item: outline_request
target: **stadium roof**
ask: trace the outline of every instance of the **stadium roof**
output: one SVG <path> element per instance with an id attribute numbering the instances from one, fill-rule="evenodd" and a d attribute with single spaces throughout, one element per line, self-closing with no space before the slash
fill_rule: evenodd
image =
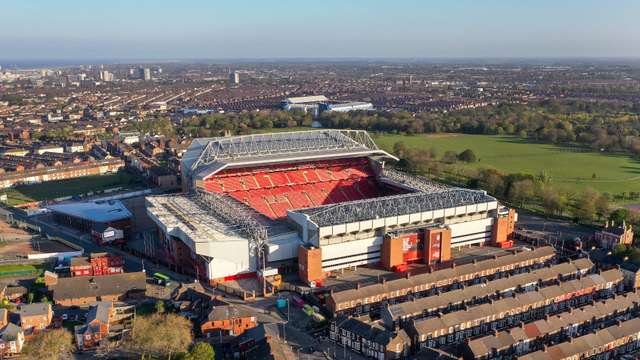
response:
<path id="1" fill-rule="evenodd" d="M 381 156 L 392 159 L 397 159 L 377 146 L 365 130 L 314 130 L 307 131 L 259 134 L 241 136 L 195 139 L 183 157 L 182 168 L 200 178 L 205 178 L 229 166 L 247 166 L 261 164 L 288 162 L 362 156 Z"/>
<path id="2" fill-rule="evenodd" d="M 290 97 L 284 100 L 290 104 L 300 104 L 307 103 L 320 102 L 324 102 L 329 101 L 327 97 L 323 95 L 314 95 L 316 96 L 312 96 Z"/>
<path id="3" fill-rule="evenodd" d="M 54 212 L 98 223 L 104 223 L 126 219 L 132 217 L 131 213 L 124 205 L 121 201 L 115 200 L 109 200 L 107 201 L 83 202 L 68 203 L 55 205 L 49 205 L 47 208 Z"/>
<path id="4" fill-rule="evenodd" d="M 496 199 L 483 191 L 460 189 L 453 189 L 436 192 L 419 192 L 347 202 L 295 211 L 308 215 L 310 220 L 320 227 L 368 220 L 416 213 L 496 201 Z"/>

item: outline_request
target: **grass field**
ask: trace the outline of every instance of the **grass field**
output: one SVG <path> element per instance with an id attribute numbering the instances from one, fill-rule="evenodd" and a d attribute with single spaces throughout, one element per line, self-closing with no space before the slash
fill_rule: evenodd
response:
<path id="1" fill-rule="evenodd" d="M 38 267 L 33 265 L 11 264 L 6 264 L 4 265 L 0 265 L 0 277 L 14 276 L 18 276 L 34 274 L 34 275 L 42 271 Z"/>
<path id="2" fill-rule="evenodd" d="M 375 135 L 376 144 L 390 152 L 396 142 L 401 141 L 408 147 L 428 149 L 434 147 L 437 151 L 437 156 L 441 157 L 445 151 L 451 150 L 459 153 L 465 149 L 472 149 L 480 160 L 472 164 L 460 164 L 456 166 L 487 167 L 494 168 L 504 173 L 524 173 L 536 175 L 543 170 L 551 177 L 551 181 L 560 186 L 567 188 L 578 188 L 591 187 L 600 191 L 615 194 L 632 191 L 640 192 L 640 162 L 624 155 L 604 154 L 559 146 L 529 142 L 516 137 L 454 134 L 422 135 L 409 136 L 408 135 Z"/>
<path id="3" fill-rule="evenodd" d="M 34 201 L 39 201 L 94 192 L 117 187 L 124 187 L 122 188 L 134 187 L 140 183 L 140 179 L 134 175 L 124 172 L 113 174 L 90 176 L 58 181 L 53 181 L 37 184 L 16 186 L 17 187 L 0 190 L 0 194 L 6 193 L 8 198 L 8 204 L 13 206 Z"/>

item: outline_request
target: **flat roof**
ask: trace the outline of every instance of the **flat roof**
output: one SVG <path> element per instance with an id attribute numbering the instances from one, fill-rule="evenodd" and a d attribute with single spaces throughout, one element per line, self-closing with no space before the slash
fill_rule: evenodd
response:
<path id="1" fill-rule="evenodd" d="M 132 216 L 131 212 L 127 209 L 121 201 L 117 200 L 106 200 L 104 201 L 78 202 L 50 205 L 46 207 L 54 212 L 77 218 L 99 223 L 106 223 L 131 218 Z"/>
<path id="2" fill-rule="evenodd" d="M 234 238 L 246 238 L 237 227 L 213 215 L 195 200 L 196 194 L 178 194 L 174 195 L 162 195 L 146 197 L 148 211 L 150 212 L 170 230 L 179 227 L 181 231 L 195 242 L 228 241 Z M 269 236 L 275 236 L 295 231 L 284 222 L 271 220 L 259 214 L 242 203 L 231 199 L 239 206 L 245 207 L 248 212 L 255 212 L 254 219 L 260 224 L 265 227 Z"/>

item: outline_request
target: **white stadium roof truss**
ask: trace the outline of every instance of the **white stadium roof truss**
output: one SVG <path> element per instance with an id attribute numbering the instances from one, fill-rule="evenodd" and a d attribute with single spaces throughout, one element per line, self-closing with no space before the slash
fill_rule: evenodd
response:
<path id="1" fill-rule="evenodd" d="M 226 223 L 234 225 L 237 229 L 251 240 L 254 244 L 261 244 L 266 242 L 268 234 L 267 228 L 254 219 L 254 215 L 244 208 L 232 198 L 220 194 L 207 192 L 202 190 L 195 190 L 194 201 L 198 203 L 201 207 L 208 210 L 211 215 L 222 220 Z"/>
<path id="2" fill-rule="evenodd" d="M 483 191 L 460 189 L 450 189 L 431 193 L 421 192 L 369 199 L 351 202 L 329 205 L 317 208 L 302 210 L 300 212 L 308 215 L 310 220 L 319 227 L 335 225 L 388 217 L 404 215 L 489 202 L 497 201 L 492 197 L 488 195 Z"/>
<path id="3" fill-rule="evenodd" d="M 216 138 L 207 143 L 201 154 L 191 167 L 194 171 L 198 167 L 210 164 L 217 161 L 221 162 L 234 161 L 239 159 L 281 154 L 307 153 L 337 150 L 352 151 L 381 151 L 365 130 L 321 130 L 319 131 L 308 131 L 277 133 L 259 134 L 231 137 Z"/>
<path id="4" fill-rule="evenodd" d="M 410 174 L 390 168 L 386 167 L 382 169 L 382 179 L 387 178 L 395 182 L 417 190 L 429 193 L 454 189 L 447 185 L 435 182 L 432 181 L 424 177 Z"/>

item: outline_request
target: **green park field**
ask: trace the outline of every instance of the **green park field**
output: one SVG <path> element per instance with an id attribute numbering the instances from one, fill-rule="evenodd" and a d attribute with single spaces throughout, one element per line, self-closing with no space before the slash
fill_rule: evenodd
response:
<path id="1" fill-rule="evenodd" d="M 387 134 L 374 136 L 374 139 L 378 145 L 388 151 L 392 151 L 394 144 L 402 140 L 407 147 L 427 149 L 436 148 L 438 158 L 450 150 L 458 153 L 466 149 L 472 149 L 480 161 L 470 164 L 457 163 L 461 166 L 494 168 L 506 174 L 513 173 L 522 173 L 536 175 L 543 171 L 551 177 L 551 181 L 559 186 L 567 188 L 581 188 L 590 187 L 602 192 L 613 194 L 632 191 L 640 192 L 640 162 L 628 156 L 601 153 L 575 148 L 530 142 L 516 137 L 504 136 L 449 134 L 427 135 L 396 135 Z"/>
<path id="2" fill-rule="evenodd" d="M 67 196 L 82 195 L 91 192 L 99 192 L 107 189 L 119 187 L 128 188 L 139 186 L 141 180 L 139 177 L 125 172 L 120 172 L 115 174 L 88 176 L 65 180 L 53 181 L 38 184 L 22 185 L 12 188 L 0 190 L 0 194 L 7 194 L 7 203 L 13 206 L 36 201 L 48 200 Z"/>

